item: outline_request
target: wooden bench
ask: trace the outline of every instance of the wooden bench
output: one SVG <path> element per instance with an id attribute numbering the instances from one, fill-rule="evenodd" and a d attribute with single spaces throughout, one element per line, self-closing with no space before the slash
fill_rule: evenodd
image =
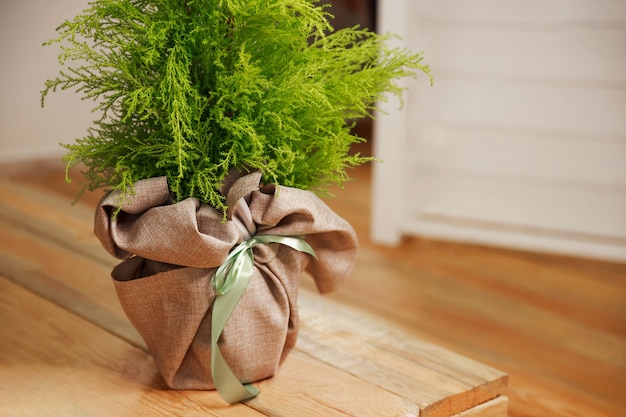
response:
<path id="1" fill-rule="evenodd" d="M 507 415 L 506 374 L 407 335 L 380 319 L 344 306 L 304 289 L 300 295 L 301 329 L 297 345 L 275 377 L 257 384 L 261 391 L 258 398 L 228 407 L 214 391 L 174 391 L 166 389 L 143 342 L 126 318 L 117 300 L 109 275 L 117 261 L 106 253 L 92 235 L 93 210 L 85 205 L 70 206 L 67 200 L 58 195 L 20 186 L 0 178 L 0 408 L 3 416 L 194 416 L 424 416 L 503 417 Z"/>

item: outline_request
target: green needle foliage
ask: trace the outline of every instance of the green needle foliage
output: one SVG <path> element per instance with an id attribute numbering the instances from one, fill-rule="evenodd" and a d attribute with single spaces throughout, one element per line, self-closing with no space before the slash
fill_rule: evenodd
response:
<path id="1" fill-rule="evenodd" d="M 47 81 L 42 94 L 42 105 L 47 94 L 58 89 L 72 89 L 96 103 L 94 110 L 101 115 L 86 136 L 64 146 L 68 151 L 64 159 L 69 169 L 79 164 L 84 164 L 88 190 L 109 187 L 129 193 L 137 180 L 166 175 L 175 201 L 195 197 L 221 210 L 226 208 L 220 187 L 229 170 L 262 171 L 265 182 L 319 191 L 331 183 L 341 184 L 347 178 L 346 169 L 367 162 L 370 158 L 349 154 L 350 144 L 364 140 L 351 132 L 350 120 L 368 116 L 386 92 L 402 94 L 396 80 L 422 72 L 429 74 L 421 55 L 386 47 L 389 37 L 356 28 L 333 31 L 323 8 L 308 0 L 94 0 L 86 11 L 56 28 L 59 36 L 46 44 L 60 44 L 61 71 L 56 78 Z"/>

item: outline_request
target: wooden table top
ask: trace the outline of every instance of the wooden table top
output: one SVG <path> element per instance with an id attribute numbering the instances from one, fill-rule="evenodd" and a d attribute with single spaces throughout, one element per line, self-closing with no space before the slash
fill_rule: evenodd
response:
<path id="1" fill-rule="evenodd" d="M 275 377 L 258 383 L 261 393 L 257 398 L 231 406 L 226 405 L 215 391 L 173 391 L 165 387 L 142 340 L 128 321 L 118 302 L 109 274 L 116 261 L 102 249 L 92 233 L 93 211 L 84 205 L 70 206 L 68 201 L 52 193 L 19 187 L 0 179 L 0 415 L 5 416 L 190 416 L 200 415 L 233 416 L 426 416 L 506 417 L 507 400 L 504 396 L 508 378 L 504 373 L 405 334 L 378 318 L 349 308 L 303 288 L 300 295 L 301 328 L 297 345 Z"/>

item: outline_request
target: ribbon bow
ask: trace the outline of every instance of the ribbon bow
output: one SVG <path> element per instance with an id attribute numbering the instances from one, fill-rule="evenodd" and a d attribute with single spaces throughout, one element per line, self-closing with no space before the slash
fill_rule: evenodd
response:
<path id="1" fill-rule="evenodd" d="M 226 260 L 217 270 L 211 281 L 211 285 L 215 290 L 217 295 L 213 305 L 211 339 L 211 372 L 216 389 L 225 401 L 231 404 L 252 398 L 259 394 L 259 390 L 251 384 L 242 384 L 234 374 L 226 362 L 217 344 L 223 329 L 253 275 L 254 269 L 254 258 L 252 247 L 259 244 L 279 243 L 316 257 L 314 250 L 303 238 L 297 237 L 270 235 L 258 235 L 240 244 L 231 251 Z"/>

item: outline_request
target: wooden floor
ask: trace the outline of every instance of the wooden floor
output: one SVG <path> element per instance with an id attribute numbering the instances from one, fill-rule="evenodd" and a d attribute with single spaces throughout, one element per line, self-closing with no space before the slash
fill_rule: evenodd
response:
<path id="1" fill-rule="evenodd" d="M 361 240 L 357 265 L 349 281 L 330 297 L 352 307 L 374 313 L 401 326 L 406 332 L 496 368 L 509 374 L 509 413 L 510 417 L 533 416 L 626 416 L 626 265 L 606 262 L 442 242 L 413 238 L 407 239 L 398 247 L 380 247 L 369 241 L 370 167 L 361 167 L 351 173 L 356 180 L 337 193 L 337 198 L 327 200 L 330 205 L 353 224 Z M 29 164 L 0 166 L 0 179 L 7 179 L 21 186 L 41 189 L 68 197 L 68 202 L 75 196 L 76 186 L 63 183 L 63 167 L 55 161 L 39 161 Z M 100 196 L 92 194 L 81 199 L 79 205 L 93 207 Z M 305 279 L 303 285 L 313 289 L 312 281 Z"/>

